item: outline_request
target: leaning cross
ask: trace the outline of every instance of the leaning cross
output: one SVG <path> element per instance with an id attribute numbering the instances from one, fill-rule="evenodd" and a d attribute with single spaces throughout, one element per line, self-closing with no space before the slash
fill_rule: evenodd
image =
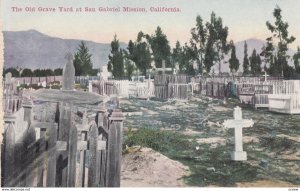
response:
<path id="1" fill-rule="evenodd" d="M 252 127 L 254 123 L 252 119 L 242 119 L 242 112 L 241 108 L 237 106 L 238 107 L 234 108 L 234 119 L 226 120 L 225 120 L 223 124 L 225 127 L 226 128 L 234 128 L 235 130 L 235 150 L 231 155 L 232 160 L 238 161 L 247 160 L 247 154 L 243 149 L 242 132 L 242 128 L 247 127 Z"/>

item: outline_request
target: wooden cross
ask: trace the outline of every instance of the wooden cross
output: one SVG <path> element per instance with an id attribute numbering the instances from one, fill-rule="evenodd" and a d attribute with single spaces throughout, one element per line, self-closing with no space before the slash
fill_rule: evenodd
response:
<path id="1" fill-rule="evenodd" d="M 162 61 L 162 68 L 157 68 L 157 71 L 162 71 L 163 76 L 165 73 L 165 71 L 172 71 L 172 68 L 166 68 L 165 65 L 165 61 Z"/>
<path id="2" fill-rule="evenodd" d="M 269 75 L 268 76 L 266 71 L 264 71 L 264 80 L 266 83 L 267 79 L 267 78 Z"/>
<path id="3" fill-rule="evenodd" d="M 242 131 L 242 128 L 247 127 L 252 127 L 254 123 L 252 119 L 242 119 L 242 112 L 241 108 L 237 106 L 238 107 L 234 108 L 234 119 L 226 120 L 225 120 L 223 124 L 225 127 L 226 128 L 234 128 L 235 132 L 235 151 L 231 154 L 232 160 L 238 161 L 243 160 L 247 160 L 247 153 L 243 151 Z"/>

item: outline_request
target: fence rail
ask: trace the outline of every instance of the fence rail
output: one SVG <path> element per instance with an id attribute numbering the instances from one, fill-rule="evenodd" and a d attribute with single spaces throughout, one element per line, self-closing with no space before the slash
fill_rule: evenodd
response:
<path id="1" fill-rule="evenodd" d="M 120 173 L 122 146 L 122 137 L 123 115 L 120 110 L 114 110 L 110 117 L 105 108 L 100 108 L 95 119 L 88 119 L 85 113 L 81 119 L 82 123 L 75 125 L 72 110 L 72 105 L 61 103 L 57 105 L 57 109 L 55 114 L 58 118 L 54 121 L 44 120 L 50 116 L 40 117 L 32 117 L 32 104 L 24 104 L 24 108 L 13 114 L 6 114 L 4 119 L 5 123 L 5 130 L 3 140 L 1 147 L 2 151 L 2 178 L 1 185 L 4 187 L 22 187 L 26 186 L 31 187 L 35 186 L 40 187 L 69 187 L 80 186 L 97 187 L 101 186 L 108 187 L 116 187 L 120 186 Z M 77 160 L 77 152 L 80 157 L 79 164 Z M 34 120 L 30 118 L 39 119 Z M 85 174 L 86 170 L 88 174 Z"/>

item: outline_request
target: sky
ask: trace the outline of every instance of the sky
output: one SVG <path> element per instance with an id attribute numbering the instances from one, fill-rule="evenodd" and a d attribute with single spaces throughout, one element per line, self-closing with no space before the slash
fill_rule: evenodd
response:
<path id="1" fill-rule="evenodd" d="M 263 40 L 271 35 L 266 26 L 266 21 L 275 22 L 272 13 L 277 4 L 282 10 L 283 20 L 289 22 L 289 33 L 296 37 L 296 41 L 290 47 L 294 49 L 300 44 L 300 0 L 2 0 L 1 11 L 3 22 L 3 30 L 8 31 L 20 31 L 34 29 L 51 36 L 70 39 L 74 39 L 91 40 L 97 42 L 109 43 L 113 39 L 113 35 L 116 34 L 120 41 L 127 43 L 130 39 L 135 40 L 138 32 L 141 31 L 148 34 L 153 34 L 157 26 L 160 26 L 169 39 L 172 48 L 178 39 L 182 44 L 189 41 L 190 37 L 190 29 L 195 26 L 196 15 L 200 15 L 205 21 L 209 20 L 212 10 L 223 19 L 223 24 L 229 27 L 229 35 L 228 40 L 232 40 L 235 42 L 242 41 L 251 38 L 261 39 Z M 75 12 L 76 8 L 83 8 L 88 7 L 92 8 L 107 7 L 139 7 L 148 10 L 146 13 L 124 12 Z M 150 12 L 149 7 L 176 7 L 180 9 L 180 12 Z M 40 7 L 45 8 L 55 8 L 57 12 L 40 12 L 36 10 Z M 60 12 L 57 7 L 72 7 L 74 12 Z M 23 8 L 20 12 L 13 11 L 12 7 Z M 35 7 L 35 11 L 31 10 Z"/>

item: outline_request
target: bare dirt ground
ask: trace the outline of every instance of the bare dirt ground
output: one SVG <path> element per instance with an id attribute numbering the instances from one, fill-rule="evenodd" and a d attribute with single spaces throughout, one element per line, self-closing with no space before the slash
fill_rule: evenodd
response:
<path id="1" fill-rule="evenodd" d="M 179 187 L 186 186 L 180 178 L 189 174 L 189 168 L 176 161 L 172 160 L 161 154 L 149 148 L 135 148 L 127 154 L 123 156 L 122 164 L 121 181 L 121 187 L 162 187 L 166 186 L 171 187 Z"/>

